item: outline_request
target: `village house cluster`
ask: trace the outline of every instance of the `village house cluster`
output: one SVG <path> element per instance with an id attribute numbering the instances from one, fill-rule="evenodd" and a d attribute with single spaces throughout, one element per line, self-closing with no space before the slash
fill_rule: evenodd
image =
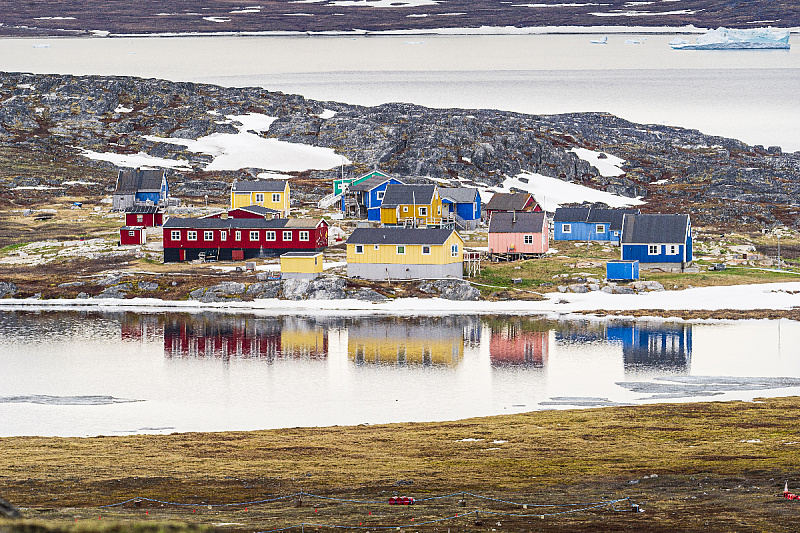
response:
<path id="1" fill-rule="evenodd" d="M 495 193 L 484 206 L 478 188 L 409 184 L 376 170 L 359 177 L 334 180 L 332 193 L 320 201 L 318 207 L 339 209 L 341 218 L 355 219 L 358 226 L 345 241 L 348 277 L 376 280 L 463 278 L 466 265 L 475 260 L 506 261 L 544 257 L 550 250 L 550 241 L 599 242 L 620 247 L 620 260 L 608 262 L 608 279 L 638 279 L 639 269 L 686 270 L 692 263 L 692 230 L 689 214 L 643 214 L 637 209 L 617 209 L 593 207 L 564 207 L 547 214 L 530 193 Z M 280 256 L 282 277 L 314 277 L 322 274 L 323 251 L 329 246 L 329 223 L 322 218 L 291 218 L 291 190 L 288 180 L 237 180 L 232 184 L 228 209 L 198 217 L 165 217 L 165 208 L 174 205 L 163 170 L 121 170 L 112 200 L 114 208 L 125 212 L 125 226 L 120 229 L 120 245 L 144 244 L 147 227 L 162 227 L 164 262 L 225 260 L 234 261 Z M 488 247 L 466 250 L 462 232 L 474 230 L 480 226 L 488 226 Z"/>

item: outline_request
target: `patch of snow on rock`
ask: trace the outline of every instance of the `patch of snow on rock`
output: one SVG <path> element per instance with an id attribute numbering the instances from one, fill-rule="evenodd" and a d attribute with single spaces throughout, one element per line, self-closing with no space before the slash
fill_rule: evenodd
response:
<path id="1" fill-rule="evenodd" d="M 625 160 L 612 155 L 583 148 L 573 148 L 571 151 L 577 155 L 581 159 L 588 162 L 598 169 L 601 176 L 608 177 L 623 175 L 626 172 L 620 168 L 625 162 Z"/>

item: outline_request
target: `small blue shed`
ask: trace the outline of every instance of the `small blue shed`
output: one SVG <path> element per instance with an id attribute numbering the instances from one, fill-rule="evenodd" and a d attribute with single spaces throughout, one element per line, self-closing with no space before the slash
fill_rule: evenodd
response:
<path id="1" fill-rule="evenodd" d="M 608 261 L 606 267 L 606 277 L 608 281 L 620 281 L 639 280 L 639 260 L 628 261 L 620 260 L 618 261 Z"/>

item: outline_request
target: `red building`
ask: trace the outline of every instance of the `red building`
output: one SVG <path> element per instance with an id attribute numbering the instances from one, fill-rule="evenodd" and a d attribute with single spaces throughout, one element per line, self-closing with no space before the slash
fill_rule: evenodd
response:
<path id="1" fill-rule="evenodd" d="M 126 226 L 158 227 L 163 225 L 163 211 L 157 206 L 133 206 L 126 209 L 125 214 Z"/>
<path id="2" fill-rule="evenodd" d="M 260 257 L 274 257 L 290 251 L 322 251 L 328 244 L 328 224 L 322 219 L 209 218 L 178 218 L 172 217 L 163 226 L 164 263 L 196 260 L 202 252 L 206 258 L 213 257 L 219 260 L 231 260 L 236 261 Z"/>
<path id="3" fill-rule="evenodd" d="M 495 193 L 490 200 L 484 207 L 484 213 L 487 220 L 491 219 L 493 213 L 498 212 L 541 212 L 542 208 L 531 194 L 527 193 Z"/>
<path id="4" fill-rule="evenodd" d="M 125 226 L 120 229 L 120 245 L 138 245 L 145 244 L 146 240 L 146 229 L 142 226 Z"/>
<path id="5" fill-rule="evenodd" d="M 257 205 L 251 205 L 207 215 L 201 218 L 215 218 L 219 219 L 230 218 L 238 219 L 249 218 L 258 218 L 273 219 L 281 217 L 281 212 L 277 210 Z"/>

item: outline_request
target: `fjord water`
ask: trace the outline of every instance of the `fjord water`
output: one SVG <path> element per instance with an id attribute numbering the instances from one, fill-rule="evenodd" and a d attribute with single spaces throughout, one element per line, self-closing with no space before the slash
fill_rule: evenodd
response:
<path id="1" fill-rule="evenodd" d="M 125 75 L 211 83 L 227 86 L 258 86 L 317 99 L 367 105 L 389 102 L 408 102 L 432 107 L 485 108 L 541 114 L 593 111 L 608 112 L 636 122 L 697 128 L 705 133 L 736 138 L 751 144 L 778 145 L 786 151 L 800 151 L 800 36 L 790 36 L 791 50 L 677 51 L 667 45 L 674 35 L 610 35 L 606 45 L 591 44 L 592 35 L 453 35 L 383 36 L 182 37 L 51 39 L 0 39 L 0 70 L 43 73 Z"/>
<path id="2" fill-rule="evenodd" d="M 800 323 L 786 320 L 699 324 L 646 321 L 548 320 L 536 317 L 484 316 L 295 316 L 168 313 L 156 314 L 61 311 L 8 311 L 0 314 L 0 436 L 29 435 L 69 436 L 237 430 L 413 421 L 437 421 L 538 410 L 641 403 L 722 400 L 800 394 L 800 363 L 796 356 Z"/>

